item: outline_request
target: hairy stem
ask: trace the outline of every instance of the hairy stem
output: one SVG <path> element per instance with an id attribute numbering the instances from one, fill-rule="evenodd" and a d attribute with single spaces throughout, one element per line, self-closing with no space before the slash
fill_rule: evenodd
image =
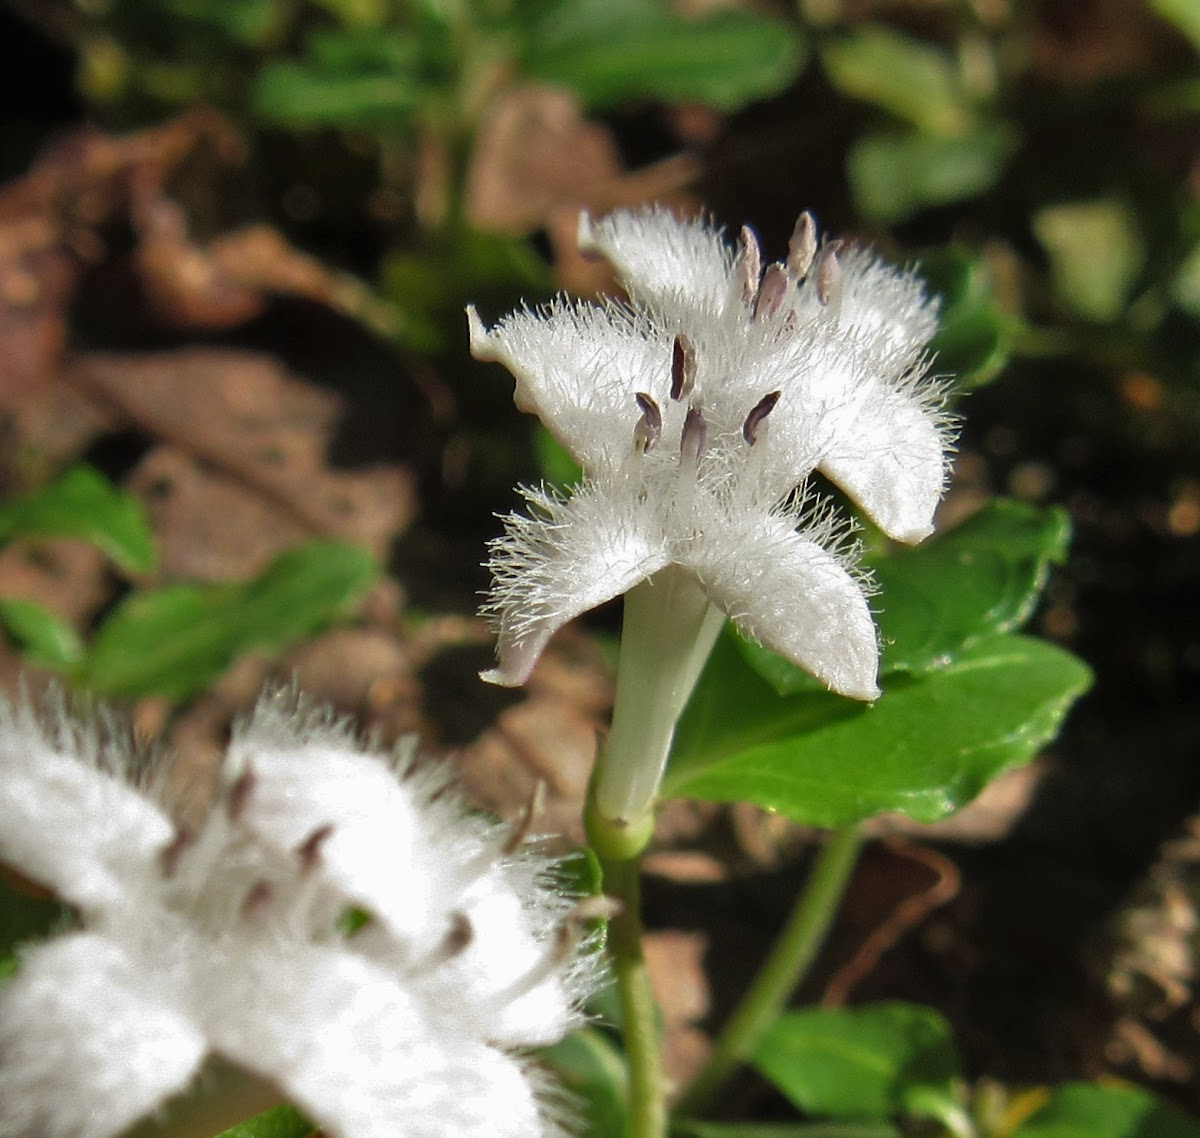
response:
<path id="1" fill-rule="evenodd" d="M 760 970 L 715 1043 L 711 1057 L 680 1103 L 679 1110 L 682 1115 L 696 1115 L 710 1104 L 731 1073 L 751 1055 L 766 1029 L 780 1015 L 807 972 L 829 929 L 851 877 L 863 841 L 857 824 L 840 827 L 832 832 L 784 928 Z"/>

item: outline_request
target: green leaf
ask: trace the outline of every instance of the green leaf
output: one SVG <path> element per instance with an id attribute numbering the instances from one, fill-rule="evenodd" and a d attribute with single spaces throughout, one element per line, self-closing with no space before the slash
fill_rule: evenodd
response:
<path id="1" fill-rule="evenodd" d="M 1060 508 L 1042 509 L 1011 500 L 997 500 L 983 507 L 956 528 L 922 544 L 867 561 L 880 589 L 874 601 L 883 647 L 880 664 L 882 675 L 898 672 L 919 673 L 945 665 L 956 651 L 986 636 L 1019 628 L 1029 617 L 1043 586 L 1051 564 L 1064 560 L 1070 535 L 1069 516 Z M 741 640 L 738 644 L 749 663 L 781 694 L 821 690 L 818 680 L 766 648 Z"/>
<path id="2" fill-rule="evenodd" d="M 1195 319 L 1200 319 L 1200 244 L 1196 244 L 1184 259 L 1171 281 L 1170 294 L 1173 301 L 1179 308 Z"/>
<path id="3" fill-rule="evenodd" d="M 535 453 L 542 478 L 545 483 L 563 490 L 576 486 L 582 479 L 582 470 L 578 463 L 544 426 L 538 424 L 533 437 Z"/>
<path id="4" fill-rule="evenodd" d="M 695 101 L 730 112 L 758 99 L 777 94 L 793 80 L 803 65 L 806 50 L 797 26 L 742 11 L 722 11 L 696 20 L 680 17 L 662 0 L 572 0 L 553 9 L 548 17 L 530 29 L 523 67 L 531 77 L 569 87 L 589 106 L 605 106 L 636 96 L 672 101 Z"/>
<path id="5" fill-rule="evenodd" d="M 290 1106 L 282 1105 L 268 1110 L 231 1128 L 220 1133 L 216 1138 L 307 1138 L 318 1129 Z"/>
<path id="6" fill-rule="evenodd" d="M 136 498 L 116 488 L 91 467 L 80 466 L 68 470 L 46 487 L 0 505 L 0 541 L 10 541 L 19 537 L 72 537 L 87 540 L 101 549 L 126 572 L 143 573 L 153 569 L 156 559 L 152 535 L 141 504 Z"/>
<path id="7" fill-rule="evenodd" d="M 388 0 L 313 0 L 314 3 L 334 16 L 342 26 L 349 28 L 380 28 L 387 22 L 389 15 Z"/>
<path id="8" fill-rule="evenodd" d="M 394 127 L 407 122 L 418 103 L 420 92 L 412 77 L 404 74 L 331 74 L 292 60 L 268 64 L 257 76 L 252 93 L 252 106 L 257 115 L 269 121 L 305 128 L 357 126 L 368 128 Z"/>
<path id="9" fill-rule="evenodd" d="M 82 669 L 82 682 L 102 693 L 129 696 L 155 693 L 182 700 L 212 682 L 240 655 L 250 650 L 275 651 L 290 641 L 316 632 L 344 615 L 374 581 L 378 571 L 369 553 L 355 545 L 332 542 L 314 542 L 282 553 L 258 578 L 243 584 L 199 586 L 181 585 L 131 595 L 100 628 Z"/>
<path id="10" fill-rule="evenodd" d="M 902 1003 L 886 1003 L 849 1009 L 818 1009 L 785 1013 L 764 1034 L 751 1061 L 794 1105 L 807 1113 L 839 1119 L 872 1119 L 903 1115 L 941 1118 L 960 1110 L 953 1091 L 960 1069 L 949 1024 L 933 1009 Z"/>
<path id="11" fill-rule="evenodd" d="M 848 175 L 856 204 L 865 217 L 888 225 L 905 219 L 927 207 L 957 202 L 982 194 L 996 182 L 1016 145 L 1016 135 L 1005 123 L 982 125 L 960 137 L 938 137 L 930 134 L 892 132 L 863 136 L 852 145 L 848 157 Z"/>
<path id="12" fill-rule="evenodd" d="M 819 1122 L 767 1123 L 715 1123 L 687 1120 L 681 1120 L 673 1125 L 672 1131 L 695 1138 L 901 1138 L 902 1132 L 894 1125 L 881 1121 L 841 1123 Z"/>
<path id="13" fill-rule="evenodd" d="M 584 1124 L 582 1130 L 591 1138 L 623 1138 L 627 1131 L 627 1072 L 622 1054 L 606 1035 L 593 1028 L 584 1028 L 569 1035 L 559 1043 L 540 1052 L 540 1058 L 559 1073 L 562 1084 L 581 1101 Z"/>
<path id="14" fill-rule="evenodd" d="M 1121 316 L 1145 259 L 1144 245 L 1136 213 L 1126 204 L 1113 198 L 1094 201 L 1067 203 L 1043 208 L 1034 215 L 1032 225 L 1035 234 L 1047 252 L 1054 288 L 1061 300 L 1077 314 L 1087 320 L 1103 323 L 1111 322 Z"/>
<path id="15" fill-rule="evenodd" d="M 1055 732 L 1069 705 L 1090 683 L 1089 669 L 1071 654 L 1044 642 L 1012 635 L 990 636 L 961 651 L 951 663 L 920 676 L 893 675 L 877 703 L 870 707 L 823 692 L 779 696 L 744 661 L 730 634 L 721 637 L 682 719 L 664 786 L 665 795 L 721 802 L 750 801 L 806 825 L 833 826 L 863 820 L 883 811 L 898 811 L 920 822 L 934 821 L 968 802 L 998 773 L 1030 758 Z"/>
<path id="16" fill-rule="evenodd" d="M 179 19 L 209 26 L 218 30 L 235 42 L 251 46 L 260 45 L 271 36 L 279 25 L 281 14 L 279 0 L 165 0 L 163 16 L 164 20 Z"/>
<path id="17" fill-rule="evenodd" d="M 1129 1086 L 1112 1086 L 1083 1083 L 1068 1083 L 1054 1089 L 1048 1102 L 1016 1129 L 1010 1138 L 1200 1138 L 1200 1123 L 1184 1115 L 1143 1090 Z"/>
<path id="18" fill-rule="evenodd" d="M 1196 0 L 1150 0 L 1150 7 L 1161 17 L 1171 23 L 1192 43 L 1193 47 L 1200 51 L 1200 2 Z"/>
<path id="19" fill-rule="evenodd" d="M 963 134 L 974 115 L 959 79 L 952 55 L 935 45 L 880 25 L 872 25 L 826 43 L 820 54 L 831 83 L 845 93 L 878 106 L 930 134 Z"/>
<path id="20" fill-rule="evenodd" d="M 72 667 L 82 659 L 85 649 L 83 642 L 73 625 L 36 603 L 18 598 L 0 598 L 0 624 L 9 638 L 29 662 L 52 669 L 62 669 Z"/>
<path id="21" fill-rule="evenodd" d="M 995 300 L 987 267 L 978 254 L 961 247 L 951 246 L 923 253 L 920 258 L 920 272 L 928 291 L 939 298 L 939 330 L 928 346 L 938 374 L 954 376 L 956 390 L 965 390 L 985 385 L 1004 367 L 1011 349 L 1013 319 L 1000 309 Z"/>

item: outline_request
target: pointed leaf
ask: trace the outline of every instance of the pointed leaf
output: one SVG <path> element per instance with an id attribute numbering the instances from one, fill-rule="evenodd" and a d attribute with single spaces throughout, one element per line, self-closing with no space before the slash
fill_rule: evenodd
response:
<path id="1" fill-rule="evenodd" d="M 143 573 L 152 570 L 156 561 L 152 535 L 141 504 L 136 498 L 116 488 L 91 467 L 81 466 L 70 469 L 43 488 L 3 504 L 0 508 L 0 542 L 22 537 L 75 537 L 94 543 L 126 572 Z"/>
<path id="2" fill-rule="evenodd" d="M 208 586 L 176 586 L 131 595 L 101 627 L 84 664 L 82 681 L 99 692 L 131 696 L 155 692 L 178 700 L 204 688 L 243 653 L 253 649 L 271 651 L 322 628 L 343 615 L 374 581 L 377 571 L 371 556 L 359 546 L 332 542 L 314 542 L 282 554 L 257 578 L 243 584 Z"/>
<path id="3" fill-rule="evenodd" d="M 960 1071 L 949 1024 L 933 1009 L 902 1003 L 886 1003 L 850 1009 L 818 1009 L 785 1013 L 764 1035 L 752 1056 L 753 1065 L 796 1106 L 807 1113 L 839 1119 L 874 1119 L 906 1114 L 922 1117 L 942 1117 L 959 1109 L 953 1090 Z"/>
<path id="4" fill-rule="evenodd" d="M 872 707 L 821 692 L 779 696 L 748 667 L 729 634 L 721 638 L 682 719 L 663 794 L 722 802 L 749 801 L 807 825 L 834 826 L 865 819 L 884 811 L 898 811 L 920 822 L 934 821 L 969 801 L 998 773 L 1030 758 L 1054 734 L 1069 705 L 1090 684 L 1089 670 L 1074 656 L 1045 642 L 1012 635 L 989 636 L 962 652 L 943 668 L 913 677 L 897 675 Z"/>

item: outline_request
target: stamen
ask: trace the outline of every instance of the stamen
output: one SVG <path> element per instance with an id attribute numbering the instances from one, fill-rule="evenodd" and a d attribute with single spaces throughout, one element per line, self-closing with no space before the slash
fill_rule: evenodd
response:
<path id="1" fill-rule="evenodd" d="M 759 244 L 753 230 L 743 225 L 739 237 L 739 252 L 736 265 L 740 281 L 743 302 L 749 305 L 754 303 L 759 290 L 759 281 L 761 273 L 761 253 Z"/>
<path id="2" fill-rule="evenodd" d="M 818 247 L 816 220 L 810 212 L 804 211 L 798 218 L 788 245 L 787 268 L 790 275 L 797 280 L 803 279 L 807 274 L 811 266 Z"/>
<path id="3" fill-rule="evenodd" d="M 274 890 L 270 883 L 265 880 L 261 880 L 251 887 L 242 903 L 241 912 L 244 919 L 256 920 L 261 917 L 271 902 Z"/>
<path id="4" fill-rule="evenodd" d="M 572 955 L 583 936 L 587 922 L 598 919 L 609 919 L 623 910 L 623 904 L 618 900 L 601 895 L 582 899 L 571 911 L 557 928 L 542 957 L 527 974 L 500 995 L 498 999 L 505 1002 L 512 1001 L 531 991 L 548 978 Z"/>
<path id="5" fill-rule="evenodd" d="M 824 306 L 828 306 L 838 298 L 842 283 L 842 270 L 837 254 L 842 245 L 842 241 L 834 240 L 826 243 L 821 249 L 817 257 L 815 279 L 818 301 Z"/>
<path id="6" fill-rule="evenodd" d="M 460 955 L 468 948 L 475 938 L 475 932 L 474 927 L 467 915 L 459 911 L 453 911 L 450 916 L 450 926 L 439 948 L 439 954 L 444 961 Z"/>
<path id="7" fill-rule="evenodd" d="M 680 334 L 675 336 L 673 344 L 670 398 L 677 403 L 686 399 L 694 388 L 697 367 L 695 347 L 686 336 Z"/>
<path id="8" fill-rule="evenodd" d="M 196 838 L 196 834 L 194 830 L 185 824 L 179 823 L 172 839 L 159 854 L 160 867 L 164 877 L 169 878 L 173 876 L 178 866 L 182 854 L 192 845 Z"/>
<path id="9" fill-rule="evenodd" d="M 524 844 L 528 836 L 533 822 L 543 809 L 546 795 L 546 782 L 540 778 L 535 781 L 528 799 L 517 822 L 513 827 L 502 848 L 502 855 L 510 856 Z"/>
<path id="10" fill-rule="evenodd" d="M 635 450 L 639 453 L 644 453 L 652 448 L 661 436 L 662 422 L 661 412 L 655 400 L 648 394 L 640 392 L 634 395 L 642 414 L 635 428 L 634 437 Z"/>
<path id="11" fill-rule="evenodd" d="M 700 409 L 692 406 L 687 413 L 681 434 L 680 449 L 681 462 L 696 464 L 705 448 L 707 439 L 707 424 Z"/>
<path id="12" fill-rule="evenodd" d="M 791 282 L 783 265 L 776 262 L 768 266 L 763 274 L 761 286 L 754 307 L 753 315 L 755 320 L 768 318 L 778 311 L 786 295 Z"/>
<path id="13" fill-rule="evenodd" d="M 766 395 L 754 406 L 748 414 L 743 425 L 742 434 L 745 441 L 748 445 L 753 446 L 757 440 L 759 429 L 776 405 L 781 397 L 781 391 L 777 390 Z"/>
<path id="14" fill-rule="evenodd" d="M 299 860 L 302 875 L 307 875 L 315 869 L 320 860 L 322 848 L 334 831 L 334 826 L 330 824 L 325 824 L 313 830 L 311 834 L 302 841 L 295 851 Z"/>
<path id="15" fill-rule="evenodd" d="M 228 817 L 233 821 L 239 821 L 247 806 L 251 795 L 257 782 L 257 777 L 251 766 L 247 764 L 246 768 L 230 787 L 225 804 Z"/>

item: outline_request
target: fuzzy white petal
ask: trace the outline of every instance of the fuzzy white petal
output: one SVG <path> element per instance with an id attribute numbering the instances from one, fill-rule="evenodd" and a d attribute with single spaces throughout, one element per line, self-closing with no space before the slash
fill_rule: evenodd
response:
<path id="1" fill-rule="evenodd" d="M 797 532 L 792 517 L 772 516 L 753 525 L 734 526 L 707 534 L 705 543 L 697 545 L 691 566 L 714 602 L 747 634 L 817 677 L 833 691 L 856 699 L 873 700 L 880 694 L 876 682 L 878 662 L 877 634 L 862 584 L 846 567 L 844 560 L 826 548 L 829 534 Z"/>
<path id="2" fill-rule="evenodd" d="M 841 276 L 840 293 L 831 311 L 822 306 L 813 287 L 799 290 L 796 311 L 801 323 L 833 319 L 847 332 L 857 339 L 874 342 L 911 360 L 923 350 L 937 330 L 937 302 L 926 296 L 923 283 L 916 274 L 887 265 L 868 249 L 853 246 L 838 253 Z"/>
<path id="3" fill-rule="evenodd" d="M 230 980 L 214 976 L 215 991 L 207 1015 L 216 1048 L 235 1062 L 278 1082 L 293 1102 L 335 1138 L 444 1138 L 448 1135 L 501 1135 L 514 1138 L 539 1132 L 538 1103 L 518 1061 L 480 1043 L 467 1032 L 451 1034 L 439 1030 L 426 1016 L 419 1000 L 377 967 L 348 953 L 314 947 L 295 947 L 280 955 L 267 953 L 240 961 Z"/>
<path id="4" fill-rule="evenodd" d="M 692 311 L 710 318 L 723 314 L 733 299 L 731 280 L 734 257 L 719 231 L 703 220 L 680 220 L 663 208 L 640 211 L 617 211 L 595 221 L 585 213 L 581 215 L 578 241 L 581 251 L 601 254 L 612 264 L 632 300 L 675 314 Z"/>
<path id="5" fill-rule="evenodd" d="M 84 761 L 62 750 L 51 725 L 43 724 L 29 708 L 13 709 L 0 704 L 0 765 L 3 769 L 0 818 L 0 857 L 30 878 L 51 887 L 65 899 L 91 912 L 122 902 L 146 865 L 171 840 L 173 825 L 155 804 L 114 775 L 91 764 L 100 756 L 87 754 Z M 76 743 L 95 752 L 95 744 L 79 739 Z"/>
<path id="6" fill-rule="evenodd" d="M 469 943 L 438 969 L 430 971 L 423 985 L 424 996 L 434 1013 L 451 1009 L 458 1022 L 474 1022 L 476 1035 L 495 1045 L 524 1048 L 542 1046 L 559 1039 L 580 1022 L 561 968 L 554 967 L 554 936 L 534 937 L 530 915 L 522 899 L 530 891 L 514 889 L 511 873 L 498 867 L 467 889 L 457 909 L 473 929 Z M 544 932 L 556 932 L 561 914 L 538 914 L 538 925 Z"/>
<path id="7" fill-rule="evenodd" d="M 820 470 L 847 492 L 885 533 L 897 540 L 915 543 L 933 532 L 933 517 L 947 478 L 947 439 L 940 415 L 903 390 L 876 387 L 858 409 L 847 429 L 837 432 L 820 463 Z"/>
<path id="8" fill-rule="evenodd" d="M 227 766 L 227 778 L 236 779 L 248 771 L 253 783 L 244 809 L 243 824 L 283 857 L 301 858 L 307 842 L 311 859 L 319 859 L 319 877 L 347 901 L 359 905 L 408 943 L 421 943 L 440 933 L 442 896 L 449 881 L 443 866 L 427 853 L 429 843 L 412 789 L 404 784 L 377 758 L 337 745 L 335 740 L 298 740 L 276 733 L 257 732 L 234 740 Z"/>
<path id="9" fill-rule="evenodd" d="M 615 462 L 629 450 L 639 416 L 636 393 L 654 392 L 669 385 L 671 350 L 669 338 L 632 313 L 616 306 L 596 307 L 557 301 L 544 312 L 518 311 L 502 318 L 489 332 L 472 307 L 468 309 L 471 350 L 477 359 L 501 362 L 517 380 L 513 399 L 521 410 L 537 414 L 554 436 L 586 470 Z"/>
<path id="10" fill-rule="evenodd" d="M 619 490 L 610 485 L 586 484 L 565 501 L 540 491 L 526 491 L 534 516 L 512 515 L 506 520 L 506 535 L 492 543 L 489 565 L 495 582 L 489 611 L 499 635 L 497 669 L 484 675 L 488 681 L 510 686 L 524 683 L 549 638 L 569 620 L 621 594 L 671 561 L 663 532 L 659 504 L 639 497 L 627 486 Z"/>
<path id="11" fill-rule="evenodd" d="M 27 953 L 16 977 L 0 988 L 0 1134 L 46 1138 L 111 1138 L 156 1109 L 165 1099 L 186 1087 L 207 1051 L 207 1041 L 188 1018 L 169 1006 L 116 946 L 96 934 L 68 935 Z"/>

